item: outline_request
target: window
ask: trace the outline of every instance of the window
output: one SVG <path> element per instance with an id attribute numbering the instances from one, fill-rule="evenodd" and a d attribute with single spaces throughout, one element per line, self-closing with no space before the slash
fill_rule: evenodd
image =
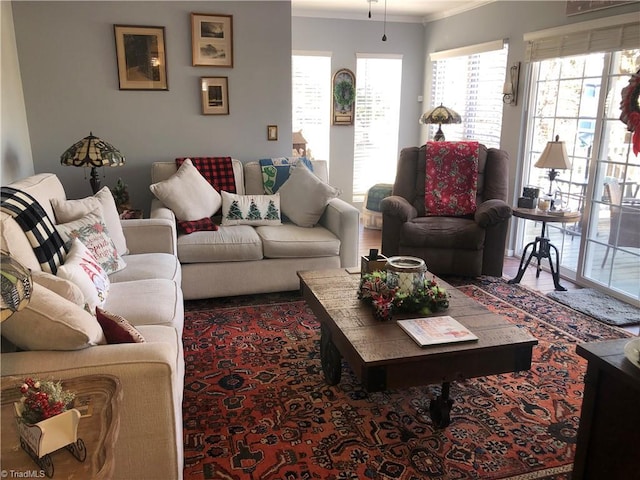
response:
<path id="1" fill-rule="evenodd" d="M 640 221 L 640 204 L 637 187 L 640 183 L 640 159 L 631 153 L 626 124 L 620 121 L 621 92 L 640 65 L 640 30 L 637 26 L 637 14 L 613 17 L 525 35 L 528 58 L 531 62 L 531 92 L 525 149 L 525 161 L 522 180 L 523 185 L 536 184 L 549 191 L 548 171 L 533 167 L 547 142 L 557 135 L 564 141 L 571 165 L 570 170 L 561 170 L 553 183 L 553 194 L 558 205 L 582 212 L 581 221 L 574 225 L 548 224 L 547 235 L 559 251 L 561 272 L 583 284 L 596 286 L 610 294 L 626 300 L 640 299 Z M 540 233 L 539 227 L 527 221 L 519 235 L 523 245 Z"/>
<path id="2" fill-rule="evenodd" d="M 398 148 L 399 121 L 401 90 L 402 62 L 401 56 L 379 56 L 358 54 L 356 76 L 356 113 L 354 131 L 354 163 L 353 202 L 362 202 L 368 189 L 378 183 L 392 183 L 395 176 Z"/>
<path id="3" fill-rule="evenodd" d="M 462 116 L 462 124 L 446 125 L 443 129 L 447 140 L 476 140 L 488 147 L 499 148 L 503 108 L 503 86 L 505 81 L 508 46 L 502 39 L 498 41 L 452 50 L 434 53 L 430 56 L 433 63 L 433 77 L 431 99 L 432 107 L 441 104 L 452 109 Z M 439 125 L 430 126 L 429 138 L 432 139 Z"/>
<path id="4" fill-rule="evenodd" d="M 331 56 L 325 53 L 309 54 L 294 54 L 292 56 L 292 127 L 294 132 L 301 131 L 304 138 L 307 142 L 307 155 L 317 159 L 329 160 L 330 146 L 331 64 Z"/>

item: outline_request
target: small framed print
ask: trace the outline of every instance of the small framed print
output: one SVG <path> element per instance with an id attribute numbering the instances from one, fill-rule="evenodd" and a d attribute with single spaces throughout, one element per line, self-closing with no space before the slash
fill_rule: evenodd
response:
<path id="1" fill-rule="evenodd" d="M 228 85 L 228 77 L 201 77 L 202 113 L 205 115 L 229 115 Z"/>
<path id="2" fill-rule="evenodd" d="M 164 27 L 119 25 L 114 25 L 119 85 L 119 90 L 168 90 Z"/>
<path id="3" fill-rule="evenodd" d="M 191 13 L 192 27 L 192 66 L 206 66 L 233 67 L 233 44 L 232 15 L 204 14 Z"/>
<path id="4" fill-rule="evenodd" d="M 277 141 L 278 139 L 278 129 L 277 125 L 268 125 L 267 130 L 267 137 L 268 141 Z"/>

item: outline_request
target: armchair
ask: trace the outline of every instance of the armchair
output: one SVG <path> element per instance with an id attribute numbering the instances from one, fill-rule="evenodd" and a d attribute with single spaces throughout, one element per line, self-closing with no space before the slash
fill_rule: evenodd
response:
<path id="1" fill-rule="evenodd" d="M 401 151 L 392 195 L 382 200 L 381 209 L 383 215 L 382 232 L 382 253 L 388 257 L 396 255 L 410 255 L 424 259 L 430 272 L 437 274 L 450 274 L 466 276 L 490 275 L 501 276 L 503 265 L 508 224 L 513 209 L 506 203 L 508 192 L 508 155 L 506 151 L 492 148 L 488 149 L 483 144 L 479 145 L 478 168 L 477 208 L 474 214 L 459 217 L 447 216 L 425 216 L 425 190 L 426 146 L 405 148 Z"/>

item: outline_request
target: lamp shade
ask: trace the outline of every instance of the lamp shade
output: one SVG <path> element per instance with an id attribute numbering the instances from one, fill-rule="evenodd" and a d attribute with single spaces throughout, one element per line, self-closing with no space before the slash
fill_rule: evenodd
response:
<path id="1" fill-rule="evenodd" d="M 546 146 L 542 154 L 534 166 L 538 168 L 559 169 L 571 169 L 571 164 L 568 157 L 564 141 L 559 141 L 559 136 L 556 136 L 555 141 L 549 141 Z"/>
<path id="2" fill-rule="evenodd" d="M 118 166 L 125 164 L 125 158 L 119 150 L 107 142 L 91 134 L 80 140 L 67 149 L 61 156 L 61 164 L 70 166 L 85 167 Z"/>
<path id="3" fill-rule="evenodd" d="M 453 110 L 440 104 L 440 106 L 434 108 L 424 113 L 420 118 L 419 122 L 423 124 L 454 124 L 461 123 L 461 116 Z"/>
<path id="4" fill-rule="evenodd" d="M 3 321 L 10 317 L 13 313 L 23 309 L 29 303 L 32 291 L 32 282 L 30 270 L 15 260 L 6 252 L 2 251 L 0 254 L 1 263 L 0 268 L 0 291 L 1 295 L 0 312 L 0 321 Z"/>

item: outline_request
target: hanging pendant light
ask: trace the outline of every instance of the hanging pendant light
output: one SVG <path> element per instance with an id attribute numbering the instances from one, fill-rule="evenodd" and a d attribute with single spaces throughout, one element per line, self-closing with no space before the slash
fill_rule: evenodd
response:
<path id="1" fill-rule="evenodd" d="M 383 23 L 383 32 L 382 41 L 385 42 L 387 41 L 386 31 L 386 27 L 387 7 L 387 0 L 385 0 L 384 20 Z"/>

